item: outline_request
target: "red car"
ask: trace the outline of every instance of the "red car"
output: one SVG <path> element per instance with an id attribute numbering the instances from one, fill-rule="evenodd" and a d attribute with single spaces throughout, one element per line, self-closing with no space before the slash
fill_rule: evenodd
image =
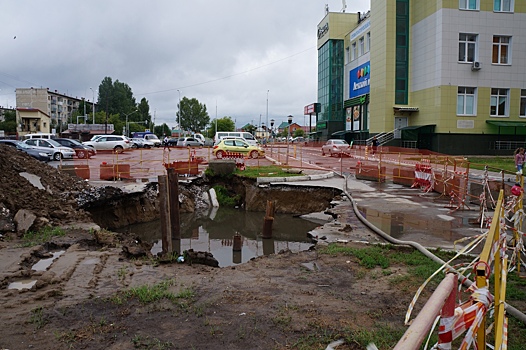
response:
<path id="1" fill-rule="evenodd" d="M 345 153 L 349 153 L 351 149 L 350 145 L 344 140 L 338 139 L 329 139 L 322 147 L 322 155 L 328 154 L 331 156 L 334 154 L 338 155 L 339 154 Z"/>
<path id="2" fill-rule="evenodd" d="M 57 139 L 53 139 L 65 147 L 67 147 L 71 148 L 75 151 L 76 155 L 79 159 L 90 158 L 95 155 L 96 155 L 96 151 L 94 148 L 90 147 L 84 145 L 78 141 L 73 139 L 61 138 L 55 138 Z"/>

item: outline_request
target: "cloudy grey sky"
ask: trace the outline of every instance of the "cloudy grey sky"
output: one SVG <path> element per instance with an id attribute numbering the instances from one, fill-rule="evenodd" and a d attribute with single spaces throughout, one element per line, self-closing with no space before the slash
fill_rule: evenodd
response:
<path id="1" fill-rule="evenodd" d="M 274 118 L 279 125 L 290 113 L 300 125 L 304 123 L 303 106 L 317 101 L 317 61 L 316 34 L 317 26 L 324 16 L 327 3 L 331 12 L 341 12 L 342 0 L 90 0 L 69 1 L 65 0 L 0 0 L 2 27 L 0 34 L 0 105 L 15 106 L 15 88 L 42 87 L 75 97 L 93 99 L 91 88 L 96 89 L 106 75 L 129 85 L 137 101 L 144 97 L 148 100 L 156 125 L 166 123 L 171 127 L 176 125 L 175 116 L 179 97 L 196 98 L 206 106 L 211 119 L 230 115 L 239 127 L 247 123 L 266 122 L 268 97 L 268 120 Z M 368 11 L 370 0 L 347 0 L 346 12 Z"/>

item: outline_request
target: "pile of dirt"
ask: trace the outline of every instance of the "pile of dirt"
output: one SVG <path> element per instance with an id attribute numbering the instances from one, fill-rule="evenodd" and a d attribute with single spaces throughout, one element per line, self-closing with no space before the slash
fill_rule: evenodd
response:
<path id="1" fill-rule="evenodd" d="M 16 234 L 20 235 L 28 231 L 36 231 L 45 226 L 63 226 L 73 223 L 83 223 L 92 221 L 91 215 L 80 207 L 85 203 L 101 198 L 113 196 L 118 189 L 107 187 L 94 188 L 85 181 L 53 167 L 9 146 L 0 145 L 0 235 Z"/>

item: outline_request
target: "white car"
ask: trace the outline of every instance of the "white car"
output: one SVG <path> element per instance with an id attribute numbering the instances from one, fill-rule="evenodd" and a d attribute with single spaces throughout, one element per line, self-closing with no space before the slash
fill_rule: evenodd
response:
<path id="1" fill-rule="evenodd" d="M 155 143 L 149 140 L 142 138 L 131 138 L 130 140 L 132 144 L 131 147 L 132 148 L 136 149 L 137 148 L 151 148 L 156 146 Z"/>
<path id="2" fill-rule="evenodd" d="M 34 138 L 32 139 L 28 139 L 24 141 L 24 143 L 35 148 L 44 152 L 52 153 L 52 159 L 56 161 L 60 161 L 62 159 L 71 159 L 76 155 L 75 151 L 71 148 L 63 146 L 57 142 L 51 139 L 44 139 Z"/>
<path id="3" fill-rule="evenodd" d="M 94 140 L 83 142 L 84 145 L 92 147 L 98 151 L 112 151 L 117 153 L 121 153 L 125 150 L 131 149 L 132 143 L 126 136 L 116 135 L 104 135 L 98 137 Z"/>

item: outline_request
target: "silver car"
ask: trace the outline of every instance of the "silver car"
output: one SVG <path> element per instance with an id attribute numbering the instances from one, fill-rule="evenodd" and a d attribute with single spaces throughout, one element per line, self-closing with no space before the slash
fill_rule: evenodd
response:
<path id="1" fill-rule="evenodd" d="M 147 139 L 141 138 L 131 138 L 130 140 L 132 144 L 131 148 L 135 148 L 133 149 L 140 148 L 150 148 L 155 147 L 155 143 Z"/>
<path id="2" fill-rule="evenodd" d="M 76 153 L 72 148 L 62 146 L 62 145 L 52 139 L 28 139 L 23 142 L 26 144 L 44 152 L 52 153 L 53 160 L 58 161 L 62 159 L 70 159 L 74 157 Z"/>
<path id="3" fill-rule="evenodd" d="M 203 145 L 203 143 L 199 140 L 195 138 L 191 137 L 184 137 L 178 139 L 177 144 L 178 147 L 202 147 Z"/>

